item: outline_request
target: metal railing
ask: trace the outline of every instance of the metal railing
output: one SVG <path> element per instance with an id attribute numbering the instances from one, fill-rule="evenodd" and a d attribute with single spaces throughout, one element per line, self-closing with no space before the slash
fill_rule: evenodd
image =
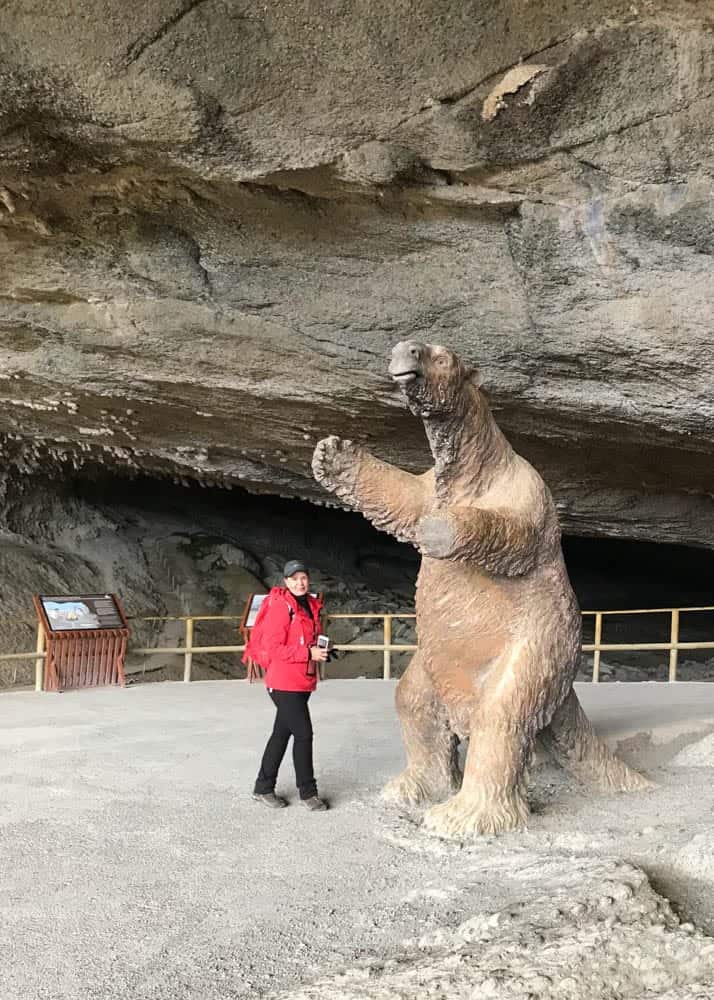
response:
<path id="1" fill-rule="evenodd" d="M 583 611 L 583 617 L 594 617 L 594 641 L 582 643 L 582 652 L 593 652 L 592 683 L 600 682 L 601 653 L 608 652 L 668 651 L 669 655 L 668 681 L 677 681 L 678 654 L 680 650 L 697 650 L 714 649 L 714 641 L 681 642 L 680 637 L 681 615 L 700 612 L 714 612 L 714 606 Z M 195 645 L 194 640 L 196 623 L 213 621 L 240 622 L 241 615 L 193 615 L 189 616 L 130 616 L 130 622 L 184 622 L 183 646 L 128 647 L 130 653 L 148 656 L 166 654 L 182 654 L 184 661 L 184 682 L 191 682 L 194 654 L 241 653 L 245 648 L 245 644 L 207 645 Z M 664 614 L 670 615 L 669 642 L 629 643 L 605 643 L 602 638 L 604 621 L 607 617 Z M 324 616 L 326 621 L 347 620 L 373 620 L 382 622 L 383 643 L 341 643 L 334 646 L 335 650 L 352 652 L 363 651 L 383 652 L 382 676 L 386 680 L 391 678 L 392 654 L 414 651 L 418 646 L 408 643 L 396 643 L 392 641 L 393 621 L 415 619 L 415 613 L 341 613 Z M 34 619 L 13 619 L 13 621 L 37 626 L 37 638 L 35 651 L 0 654 L 0 662 L 27 659 L 35 659 L 35 690 L 42 690 L 44 665 L 44 633 Z"/>

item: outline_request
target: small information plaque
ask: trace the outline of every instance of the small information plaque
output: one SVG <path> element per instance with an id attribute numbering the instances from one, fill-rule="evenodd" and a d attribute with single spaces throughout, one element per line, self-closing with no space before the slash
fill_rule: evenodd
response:
<path id="1" fill-rule="evenodd" d="M 248 602 L 246 610 L 244 614 L 244 628 L 248 629 L 252 628 L 254 624 L 261 606 L 264 600 L 269 595 L 265 594 L 253 594 Z"/>
<path id="2" fill-rule="evenodd" d="M 126 624 L 113 594 L 94 594 L 92 595 L 72 595 L 50 596 L 41 595 L 39 599 L 50 630 L 54 632 L 76 630 L 92 630 L 125 628 Z"/>

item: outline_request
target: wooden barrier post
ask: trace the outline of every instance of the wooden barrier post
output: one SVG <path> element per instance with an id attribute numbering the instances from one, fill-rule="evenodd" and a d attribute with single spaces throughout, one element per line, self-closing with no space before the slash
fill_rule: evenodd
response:
<path id="1" fill-rule="evenodd" d="M 185 624 L 185 642 L 184 665 L 184 682 L 187 683 L 191 681 L 194 622 L 194 618 L 187 618 Z"/>
<path id="2" fill-rule="evenodd" d="M 390 647 L 392 643 L 392 616 L 388 614 L 384 616 L 384 645 L 385 647 L 383 655 L 383 679 L 388 680 L 391 676 L 391 651 Z"/>
<path id="3" fill-rule="evenodd" d="M 44 682 L 44 656 L 38 656 L 35 662 L 35 691 L 42 691 Z M 45 650 L 45 634 L 42 625 L 38 621 L 36 648 L 36 654 L 42 654 Z"/>
<path id="4" fill-rule="evenodd" d="M 677 646 L 679 638 L 679 609 L 672 609 L 671 614 L 671 628 L 670 641 L 671 643 L 669 665 L 669 682 L 674 682 L 677 678 L 677 672 L 678 650 Z"/>
<path id="5" fill-rule="evenodd" d="M 595 648 L 593 652 L 593 666 L 592 683 L 599 683 L 600 661 L 600 647 L 602 632 L 602 612 L 596 612 L 595 619 L 595 623 L 594 642 Z"/>

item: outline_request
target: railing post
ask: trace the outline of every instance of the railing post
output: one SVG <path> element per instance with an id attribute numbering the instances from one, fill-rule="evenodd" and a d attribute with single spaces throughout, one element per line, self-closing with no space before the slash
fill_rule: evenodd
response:
<path id="1" fill-rule="evenodd" d="M 35 662 L 35 691 L 42 691 L 44 682 L 44 657 L 38 656 Z M 45 635 L 42 625 L 38 622 L 37 632 L 36 651 L 39 655 L 45 651 Z"/>
<path id="2" fill-rule="evenodd" d="M 593 654 L 593 664 L 592 683 L 599 683 L 600 661 L 600 651 L 599 647 L 601 642 L 602 630 L 602 612 L 596 612 L 595 617 L 595 623 L 594 642 L 595 648 Z"/>
<path id="3" fill-rule="evenodd" d="M 677 670 L 678 652 L 677 644 L 679 640 L 679 609 L 672 609 L 671 614 L 670 654 L 669 667 L 669 681 L 672 682 L 676 681 Z"/>
<path id="4" fill-rule="evenodd" d="M 185 624 L 185 642 L 184 665 L 184 682 L 187 683 L 191 681 L 192 659 L 193 635 L 194 631 L 194 618 L 187 618 Z"/>
<path id="5" fill-rule="evenodd" d="M 388 680 L 391 676 L 391 649 L 387 648 L 392 644 L 392 615 L 384 615 L 384 643 L 385 647 L 383 655 L 383 679 Z"/>

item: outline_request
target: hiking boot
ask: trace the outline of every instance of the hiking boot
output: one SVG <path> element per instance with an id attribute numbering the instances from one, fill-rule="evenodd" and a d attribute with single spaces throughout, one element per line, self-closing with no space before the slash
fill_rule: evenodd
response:
<path id="1" fill-rule="evenodd" d="M 315 795 L 309 798 L 301 800 L 302 805 L 311 811 L 324 811 L 328 809 L 328 806 L 326 802 Z"/>
<path id="2" fill-rule="evenodd" d="M 283 808 L 289 804 L 285 799 L 278 796 L 271 792 L 262 794 L 258 793 L 253 793 L 252 798 L 257 801 L 262 803 L 267 806 L 274 809 Z"/>

